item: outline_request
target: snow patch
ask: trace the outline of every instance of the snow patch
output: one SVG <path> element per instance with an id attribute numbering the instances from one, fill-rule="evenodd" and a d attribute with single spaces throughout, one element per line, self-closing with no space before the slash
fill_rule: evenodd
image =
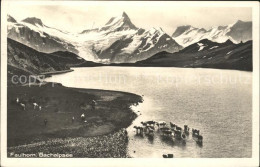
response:
<path id="1" fill-rule="evenodd" d="M 233 52 L 231 51 L 226 54 L 227 55 L 228 55 Z"/>
<path id="2" fill-rule="evenodd" d="M 220 46 L 214 46 L 209 49 L 211 49 L 218 48 Z"/>
<path id="3" fill-rule="evenodd" d="M 197 43 L 199 47 L 200 47 L 198 51 L 199 51 L 203 50 L 206 46 L 202 43 Z"/>

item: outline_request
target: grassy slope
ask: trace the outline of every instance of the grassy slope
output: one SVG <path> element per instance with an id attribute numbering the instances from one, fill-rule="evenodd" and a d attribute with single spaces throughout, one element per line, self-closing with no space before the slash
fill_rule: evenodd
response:
<path id="1" fill-rule="evenodd" d="M 140 96 L 128 93 L 99 90 L 76 89 L 68 88 L 58 85 L 52 87 L 51 83 L 40 87 L 36 86 L 26 87 L 28 86 L 8 87 L 8 115 L 7 113 L 8 121 L 8 146 L 10 146 L 29 143 L 35 140 L 43 140 L 52 137 L 71 137 L 104 135 L 122 128 L 128 127 L 136 116 L 129 107 L 141 101 L 141 97 Z M 26 105 L 26 110 L 24 111 L 20 105 L 15 102 L 16 97 L 19 97 Z M 36 102 L 42 106 L 42 110 L 41 111 L 33 109 L 33 102 Z M 95 110 L 92 109 L 90 104 L 93 99 L 97 100 L 97 105 Z M 80 118 L 81 113 L 85 113 L 86 117 L 87 123 L 83 123 Z M 47 127 L 44 126 L 44 119 L 48 120 Z M 76 118 L 73 124 L 71 119 L 73 115 Z"/>
<path id="2" fill-rule="evenodd" d="M 141 97 L 130 93 L 100 90 L 85 89 L 67 88 L 58 83 L 53 86 L 51 82 L 44 85 L 25 86 L 13 84 L 11 81 L 12 75 L 23 75 L 27 76 L 35 74 L 65 70 L 72 66 L 77 66 L 81 64 L 82 59 L 78 59 L 75 55 L 64 52 L 57 52 L 50 54 L 41 53 L 8 38 L 8 79 L 7 116 L 7 123 L 8 153 L 12 152 L 19 153 L 35 153 L 43 151 L 50 153 L 72 153 L 77 157 L 127 157 L 127 136 L 123 128 L 128 127 L 137 116 L 129 107 L 141 101 Z M 27 106 L 25 112 L 22 107 L 15 101 L 17 97 Z M 42 110 L 32 108 L 35 101 L 42 106 Z M 92 110 L 91 103 L 92 99 L 97 101 L 96 109 Z M 87 122 L 83 122 L 80 118 L 81 113 L 85 113 Z M 96 66 L 91 62 L 82 61 L 84 65 Z M 47 127 L 44 126 L 44 119 L 48 120 Z M 71 122 L 74 115 L 75 121 Z"/>

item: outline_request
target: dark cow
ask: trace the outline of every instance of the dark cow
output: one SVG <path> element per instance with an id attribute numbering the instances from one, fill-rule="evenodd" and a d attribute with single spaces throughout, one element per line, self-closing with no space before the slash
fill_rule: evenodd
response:
<path id="1" fill-rule="evenodd" d="M 154 121 L 145 121 L 147 122 L 142 122 L 140 123 L 144 126 L 149 126 L 147 125 L 154 126 L 156 122 Z"/>
<path id="2" fill-rule="evenodd" d="M 181 137 L 182 133 L 180 131 L 174 130 L 174 137 L 179 140 L 180 139 L 182 139 L 182 135 Z"/>
<path id="3" fill-rule="evenodd" d="M 174 129 L 175 129 L 176 125 L 171 122 L 170 123 L 170 127 Z"/>
<path id="4" fill-rule="evenodd" d="M 162 131 L 169 131 L 171 129 L 167 127 L 163 127 L 159 129 Z"/>
<path id="5" fill-rule="evenodd" d="M 151 125 L 147 125 L 146 128 L 150 128 L 154 130 L 155 130 L 155 127 Z"/>
<path id="6" fill-rule="evenodd" d="M 44 119 L 44 125 L 46 126 L 48 121 L 46 120 L 48 119 Z"/>
<path id="7" fill-rule="evenodd" d="M 187 135 L 189 135 L 189 131 L 191 129 L 187 126 L 189 125 L 184 125 L 184 133 Z"/>
<path id="8" fill-rule="evenodd" d="M 176 130 L 178 131 L 182 131 L 182 128 L 176 125 Z"/>
<path id="9" fill-rule="evenodd" d="M 150 128 L 152 127 L 147 127 L 147 133 L 148 135 L 152 135 L 153 137 L 154 133 L 154 129 Z"/>
<path id="10" fill-rule="evenodd" d="M 156 122 L 154 121 L 146 121 L 147 124 L 150 125 L 154 126 Z"/>
<path id="11" fill-rule="evenodd" d="M 196 141 L 198 145 L 202 146 L 203 142 L 203 136 L 199 135 L 198 134 L 197 140 L 198 141 Z"/>
<path id="12" fill-rule="evenodd" d="M 93 110 L 95 110 L 96 104 L 97 104 L 95 100 L 92 100 L 91 102 L 91 106 Z"/>
<path id="13" fill-rule="evenodd" d="M 164 130 L 166 131 L 162 131 L 164 136 L 171 136 L 172 135 L 172 131 L 168 130 Z"/>
<path id="14" fill-rule="evenodd" d="M 167 125 L 165 121 L 158 121 L 160 122 L 156 122 L 156 124 L 158 127 L 159 129 L 161 126 L 164 127 Z"/>
<path id="15" fill-rule="evenodd" d="M 173 158 L 175 156 L 172 154 L 163 154 L 163 156 L 162 154 L 163 158 Z"/>
<path id="16" fill-rule="evenodd" d="M 194 136 L 198 136 L 200 132 L 200 131 L 196 129 L 192 129 L 192 135 Z"/>
<path id="17" fill-rule="evenodd" d="M 184 125 L 184 131 L 185 131 L 189 132 L 189 128 L 188 125 Z"/>
<path id="18" fill-rule="evenodd" d="M 140 126 L 134 126 L 133 128 L 137 129 L 136 130 L 136 134 L 143 134 L 143 132 L 144 128 Z"/>

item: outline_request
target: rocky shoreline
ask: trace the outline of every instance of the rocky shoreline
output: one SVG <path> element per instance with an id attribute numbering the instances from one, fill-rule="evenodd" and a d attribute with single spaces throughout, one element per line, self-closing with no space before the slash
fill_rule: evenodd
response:
<path id="1" fill-rule="evenodd" d="M 42 157 L 44 154 L 50 157 L 54 157 L 54 154 L 59 154 L 64 155 L 68 154 L 72 157 L 77 158 L 125 158 L 129 157 L 127 153 L 128 136 L 126 130 L 123 128 L 115 132 L 113 132 L 107 135 L 98 136 L 92 137 L 82 137 L 70 138 L 72 137 L 64 138 L 60 138 L 50 139 L 46 141 L 32 143 L 32 144 L 23 145 L 11 147 L 8 147 L 8 157 L 14 157 L 15 155 L 21 158 L 36 157 Z"/>

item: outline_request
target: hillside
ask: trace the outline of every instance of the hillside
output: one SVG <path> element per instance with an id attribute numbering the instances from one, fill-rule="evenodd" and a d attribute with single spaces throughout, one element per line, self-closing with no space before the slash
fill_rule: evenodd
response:
<path id="1" fill-rule="evenodd" d="M 207 68 L 228 69 L 234 69 L 238 70 L 251 71 L 253 70 L 252 63 L 252 41 L 247 41 L 249 42 L 243 43 L 235 44 L 230 41 L 226 41 L 225 43 L 220 43 L 212 42 L 208 40 L 203 40 L 187 47 L 181 51 L 177 53 L 172 53 L 162 52 L 157 54 L 146 60 L 135 63 L 134 66 L 138 66 L 161 67 L 176 67 L 199 68 Z"/>
<path id="2" fill-rule="evenodd" d="M 10 81 L 12 76 L 15 75 L 21 76 L 22 75 L 28 76 L 30 75 L 44 73 L 48 72 L 52 72 L 68 70 L 72 67 L 84 66 L 85 67 L 102 65 L 97 63 L 87 61 L 73 53 L 61 51 L 56 52 L 48 54 L 46 53 L 39 52 L 27 46 L 8 38 L 7 41 L 7 53 L 8 59 L 7 57 L 8 73 L 8 84 Z"/>

